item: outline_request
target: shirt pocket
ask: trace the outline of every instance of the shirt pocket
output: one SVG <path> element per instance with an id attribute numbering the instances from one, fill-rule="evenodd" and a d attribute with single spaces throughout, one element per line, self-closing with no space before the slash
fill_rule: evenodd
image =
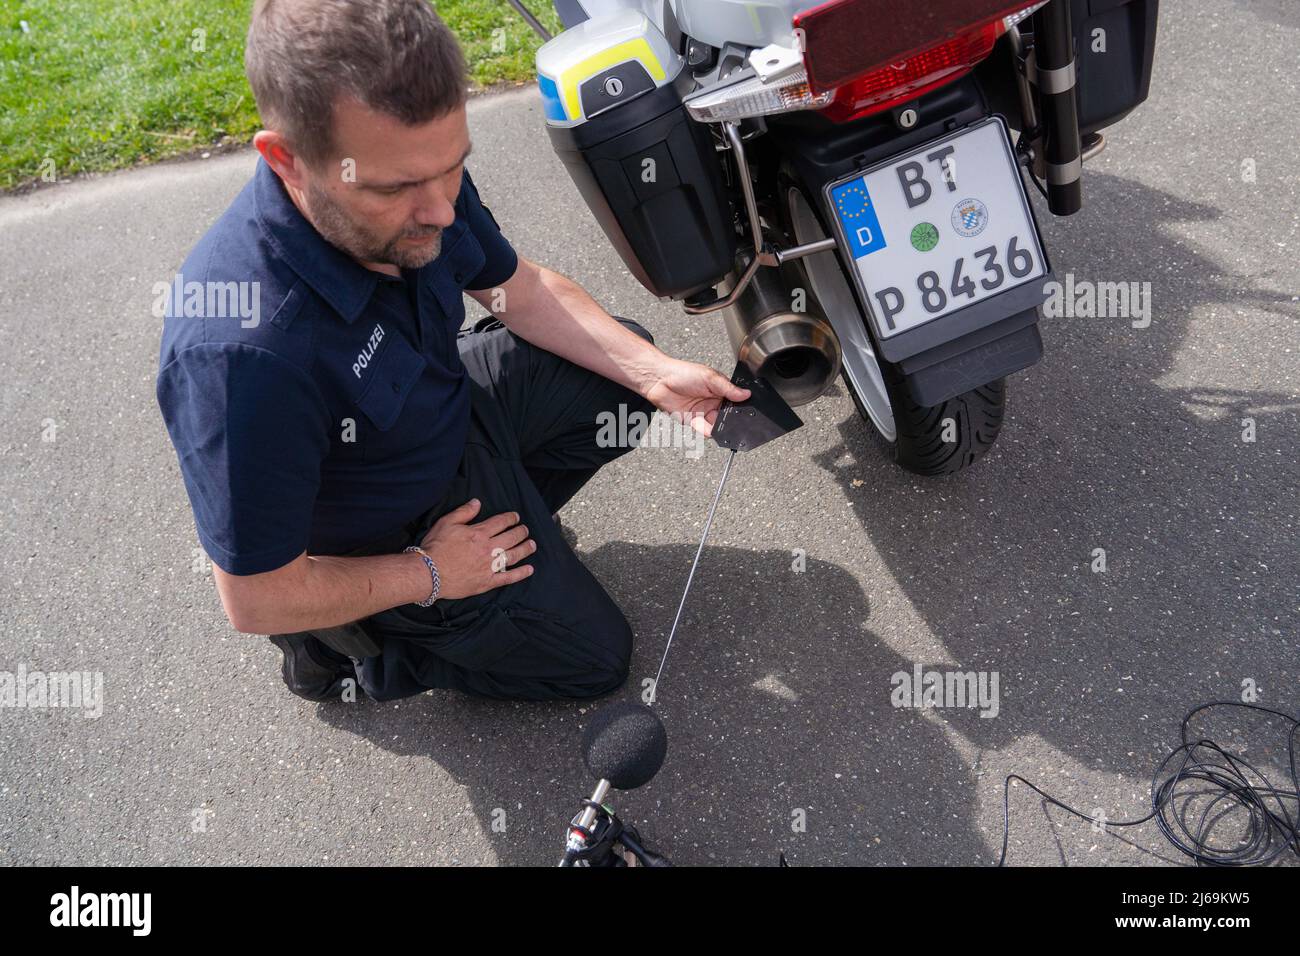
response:
<path id="1" fill-rule="evenodd" d="M 369 380 L 357 401 L 357 406 L 378 430 L 386 433 L 395 424 L 408 397 L 427 365 L 426 359 L 421 355 L 400 335 L 392 334 L 371 370 Z"/>
<path id="2" fill-rule="evenodd" d="M 451 318 L 457 330 L 464 318 L 464 288 L 483 268 L 486 263 L 486 256 L 482 247 L 471 231 L 467 228 L 462 230 L 459 238 L 448 237 L 452 244 L 439 255 L 440 268 L 435 269 L 431 277 L 434 292 L 444 313 Z"/>

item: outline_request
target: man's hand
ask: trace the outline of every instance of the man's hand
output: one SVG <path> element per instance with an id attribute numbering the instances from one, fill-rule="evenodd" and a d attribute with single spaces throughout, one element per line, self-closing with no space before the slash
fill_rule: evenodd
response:
<path id="1" fill-rule="evenodd" d="M 469 295 L 492 312 L 514 332 L 534 345 L 638 392 L 664 412 L 682 421 L 689 421 L 695 430 L 708 437 L 723 400 L 743 401 L 749 397 L 749 390 L 733 386 L 725 376 L 707 366 L 671 358 L 618 322 L 572 280 L 521 256 L 515 274 L 498 289 L 467 290 Z M 500 300 L 509 306 L 497 306 L 498 291 Z"/>
<path id="2" fill-rule="evenodd" d="M 653 371 L 651 384 L 644 390 L 644 396 L 662 411 L 671 415 L 680 421 L 689 422 L 694 429 L 706 437 L 711 436 L 712 428 L 723 400 L 739 402 L 750 398 L 749 390 L 732 384 L 728 378 L 716 370 L 704 365 L 663 356 L 662 360 Z"/>
<path id="3" fill-rule="evenodd" d="M 402 553 L 361 557 L 303 555 L 272 571 L 247 575 L 232 575 L 214 566 L 214 576 L 222 604 L 233 626 L 241 632 L 264 634 L 289 633 L 336 626 L 361 619 L 396 606 L 421 601 L 430 594 L 431 582 L 427 567 L 413 554 Z M 517 563 L 537 550 L 516 513 L 500 514 L 470 525 L 481 504 L 474 499 L 441 517 L 420 543 L 438 568 L 442 598 L 466 597 L 522 580 L 532 573 L 533 567 Z"/>
<path id="4" fill-rule="evenodd" d="M 520 516 L 513 512 L 497 514 L 475 524 L 470 523 L 481 507 L 478 499 L 473 499 L 439 518 L 422 540 L 420 545 L 438 568 L 441 598 L 461 598 L 475 595 L 522 580 L 533 573 L 532 565 L 514 565 L 536 551 L 536 542 L 529 538 L 527 527 L 520 523 Z"/>

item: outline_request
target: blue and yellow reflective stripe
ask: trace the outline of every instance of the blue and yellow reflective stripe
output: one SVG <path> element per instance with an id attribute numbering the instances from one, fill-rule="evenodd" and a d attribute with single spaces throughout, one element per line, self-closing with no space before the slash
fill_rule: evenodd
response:
<path id="1" fill-rule="evenodd" d="M 638 37 L 618 44 L 589 57 L 562 72 L 558 85 L 554 78 L 539 72 L 538 83 L 546 118 L 559 121 L 579 119 L 582 115 L 579 88 L 580 84 L 591 77 L 623 62 L 638 60 L 659 85 L 668 77 L 665 70 L 647 40 Z"/>
<path id="2" fill-rule="evenodd" d="M 547 117 L 563 120 L 580 118 L 582 114 L 579 91 L 579 84 L 593 76 L 621 63 L 631 60 L 639 60 L 658 85 L 666 79 L 667 74 L 650 45 L 644 38 L 638 37 L 615 45 L 595 54 L 564 70 L 560 77 L 558 94 L 554 80 L 539 73 L 539 80 Z M 548 97 L 555 97 L 559 111 L 552 113 Z"/>
<path id="3" fill-rule="evenodd" d="M 635 59 L 639 60 L 658 84 L 666 80 L 666 72 L 648 42 L 641 36 L 612 46 L 581 61 L 563 72 L 560 83 L 566 112 L 570 118 L 578 118 L 581 114 L 579 84 L 592 76 L 620 63 Z"/>
<path id="4" fill-rule="evenodd" d="M 538 73 L 538 83 L 543 105 L 545 119 L 563 121 L 568 118 L 561 102 L 555 81 L 549 76 Z"/>

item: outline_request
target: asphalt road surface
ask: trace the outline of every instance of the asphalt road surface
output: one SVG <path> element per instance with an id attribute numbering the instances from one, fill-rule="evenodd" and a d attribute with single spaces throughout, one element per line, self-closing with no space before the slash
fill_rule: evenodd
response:
<path id="1" fill-rule="evenodd" d="M 678 864 L 842 864 L 989 864 L 1001 847 L 1003 778 L 1017 772 L 1078 807 L 1119 820 L 1147 812 L 1150 777 L 1192 705 L 1256 690 L 1261 704 L 1300 710 L 1296 550 L 1300 278 L 1300 189 L 1296 163 L 1300 12 L 1282 0 L 1195 0 L 1165 7 L 1150 101 L 1110 132 L 1108 149 L 1085 169 L 1085 210 L 1058 221 L 1034 198 L 1057 273 L 1081 280 L 1151 283 L 1151 323 L 1142 329 L 1126 318 L 1044 320 L 1045 360 L 1010 381 L 1008 420 L 995 450 L 974 469 L 948 480 L 916 480 L 880 457 L 842 388 L 802 410 L 806 428 L 736 462 L 659 695 L 671 749 L 660 777 L 615 805 Z M 71 709 L 0 708 L 0 863 L 125 864 L 544 864 L 556 860 L 566 824 L 591 786 L 577 747 L 589 706 L 485 703 L 440 691 L 395 703 L 311 704 L 289 695 L 279 680 L 280 655 L 265 639 L 233 632 L 196 557 L 197 540 L 182 483 L 152 395 L 160 324 L 150 313 L 152 283 L 166 280 L 251 173 L 255 154 L 247 151 L 59 186 L 0 202 L 0 488 L 0 670 L 102 672 L 103 714 L 92 720 Z M 475 99 L 471 108 L 475 181 L 518 250 L 580 281 L 609 311 L 641 320 L 670 353 L 732 368 L 721 323 L 654 300 L 625 272 L 550 149 L 534 89 Z M 653 676 L 725 455 L 644 447 L 601 473 L 564 513 L 584 558 L 625 609 L 639 638 L 627 697 Z M 1182 864 L 1153 826 L 1107 833 L 1045 805 L 1022 786 L 1012 790 L 1012 864 Z M 915 668 L 997 673 L 997 710 L 893 707 L 893 675 Z M 1284 759 L 1282 734 L 1233 714 L 1209 728 L 1269 767 Z M 1096 548 L 1106 549 L 1106 571 L 1092 571 Z"/>

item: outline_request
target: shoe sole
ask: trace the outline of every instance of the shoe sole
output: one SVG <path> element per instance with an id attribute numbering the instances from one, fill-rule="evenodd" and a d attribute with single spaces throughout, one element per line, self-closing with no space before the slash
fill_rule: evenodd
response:
<path id="1" fill-rule="evenodd" d="M 325 702 L 341 699 L 341 677 L 336 678 L 325 692 L 318 694 L 307 693 L 295 688 L 293 673 L 298 653 L 307 653 L 305 645 L 292 643 L 287 635 L 272 635 L 269 640 L 283 652 L 283 659 L 281 669 L 282 679 L 287 689 L 296 696 L 314 702 Z M 311 659 L 313 664 L 319 664 L 315 659 Z"/>

